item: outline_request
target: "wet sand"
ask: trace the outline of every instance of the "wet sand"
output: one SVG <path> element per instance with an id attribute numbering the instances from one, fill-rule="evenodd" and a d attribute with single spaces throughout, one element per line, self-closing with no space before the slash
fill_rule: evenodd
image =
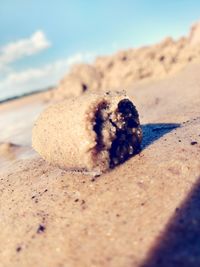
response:
<path id="1" fill-rule="evenodd" d="M 1 244 L 0 251 L 0 266 L 59 266 L 116 266 L 200 266 L 200 257 L 198 251 L 200 243 L 200 212 L 198 208 L 199 199 L 200 157 L 200 64 L 189 64 L 185 69 L 178 73 L 161 81 L 155 81 L 147 84 L 130 86 L 128 92 L 133 98 L 139 112 L 144 133 L 143 148 L 140 153 L 115 169 L 97 178 L 80 172 L 65 171 L 51 166 L 44 161 L 31 149 L 31 131 L 35 118 L 47 104 L 45 97 L 36 95 L 0 105 L 0 118 L 2 129 L 0 135 L 0 224 L 1 228 L 0 235 Z"/>

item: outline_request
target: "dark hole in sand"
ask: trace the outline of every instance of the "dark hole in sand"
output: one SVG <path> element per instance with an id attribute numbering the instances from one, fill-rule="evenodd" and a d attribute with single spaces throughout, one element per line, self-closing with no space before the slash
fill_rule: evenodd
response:
<path id="1" fill-rule="evenodd" d="M 37 232 L 39 234 L 43 233 L 45 231 L 46 227 L 44 225 L 40 224 L 38 227 Z"/>
<path id="2" fill-rule="evenodd" d="M 82 83 L 82 91 L 85 92 L 88 88 L 88 86 L 86 84 Z"/>
<path id="3" fill-rule="evenodd" d="M 104 146 L 103 142 L 102 131 L 104 120 L 102 114 L 102 110 L 106 110 L 108 108 L 107 104 L 103 102 L 99 107 L 95 115 L 95 124 L 93 128 L 93 129 L 95 132 L 98 138 L 97 139 L 97 145 L 96 147 L 97 151 L 101 151 Z"/>
<path id="4" fill-rule="evenodd" d="M 132 156 L 136 154 L 140 151 L 140 143 L 137 132 L 133 133 L 132 129 L 138 127 L 139 125 L 139 118 L 138 113 L 135 107 L 131 101 L 127 99 L 124 99 L 119 102 L 118 107 L 118 112 L 122 114 L 123 121 L 124 123 L 121 128 L 117 127 L 113 122 L 113 124 L 116 128 L 116 138 L 113 142 L 110 149 L 110 167 L 113 168 L 114 166 L 122 163 Z"/>
<path id="5" fill-rule="evenodd" d="M 111 147 L 109 151 L 110 163 L 110 167 L 112 168 L 117 165 L 122 163 L 132 156 L 140 151 L 140 142 L 138 136 L 138 131 L 133 132 L 133 128 L 138 128 L 139 124 L 138 112 L 135 107 L 130 100 L 124 99 L 119 102 L 117 111 L 121 114 L 121 122 L 115 122 L 109 117 L 109 122 L 115 127 L 116 131 L 116 136 L 112 143 Z M 95 121 L 94 130 L 97 135 L 97 147 L 96 145 L 97 152 L 101 151 L 104 147 L 102 132 L 104 125 L 105 120 L 103 117 L 102 112 L 108 110 L 109 113 L 108 105 L 106 103 L 102 103 L 99 107 L 96 113 L 96 117 Z M 120 128 L 119 126 L 120 123 Z"/>

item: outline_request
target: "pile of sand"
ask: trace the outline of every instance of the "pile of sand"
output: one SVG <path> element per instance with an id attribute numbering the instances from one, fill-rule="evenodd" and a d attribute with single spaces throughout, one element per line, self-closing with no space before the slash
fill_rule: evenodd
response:
<path id="1" fill-rule="evenodd" d="M 65 77 L 61 81 L 57 88 L 52 93 L 51 91 L 50 96 L 57 100 L 73 95 L 77 96 L 89 90 L 92 91 L 100 90 L 117 89 L 122 85 L 126 89 L 131 85 L 136 82 L 146 81 L 151 79 L 155 80 L 164 78 L 168 75 L 174 74 L 185 67 L 189 63 L 200 59 L 200 23 L 197 23 L 192 27 L 188 37 L 183 37 L 178 40 L 174 40 L 170 37 L 158 44 L 151 46 L 144 47 L 136 49 L 132 49 L 121 51 L 114 55 L 101 57 L 98 57 L 92 65 L 84 64 L 75 65 Z"/>

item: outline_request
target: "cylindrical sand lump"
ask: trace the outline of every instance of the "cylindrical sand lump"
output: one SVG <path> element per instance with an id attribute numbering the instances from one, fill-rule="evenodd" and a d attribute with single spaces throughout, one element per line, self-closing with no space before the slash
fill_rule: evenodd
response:
<path id="1" fill-rule="evenodd" d="M 106 93 L 108 94 L 88 94 L 75 98 L 68 99 L 62 102 L 53 105 L 49 107 L 40 115 L 33 128 L 32 139 L 33 148 L 46 160 L 50 163 L 63 169 L 92 170 L 102 172 L 124 161 L 131 156 L 139 151 L 142 135 L 137 111 L 131 101 L 123 94 L 118 93 L 114 94 Z"/>

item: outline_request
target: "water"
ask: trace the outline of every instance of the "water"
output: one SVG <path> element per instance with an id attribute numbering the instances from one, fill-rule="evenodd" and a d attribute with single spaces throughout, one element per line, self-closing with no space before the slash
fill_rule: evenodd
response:
<path id="1" fill-rule="evenodd" d="M 51 87 L 47 87 L 42 89 L 35 89 L 35 90 L 27 88 L 28 89 L 23 89 L 19 90 L 21 89 L 15 90 L 17 89 L 7 90 L 3 91 L 2 89 L 0 92 L 0 103 L 10 100 L 22 97 L 23 96 L 29 95 L 40 92 L 50 90 L 54 88 L 52 85 Z"/>

